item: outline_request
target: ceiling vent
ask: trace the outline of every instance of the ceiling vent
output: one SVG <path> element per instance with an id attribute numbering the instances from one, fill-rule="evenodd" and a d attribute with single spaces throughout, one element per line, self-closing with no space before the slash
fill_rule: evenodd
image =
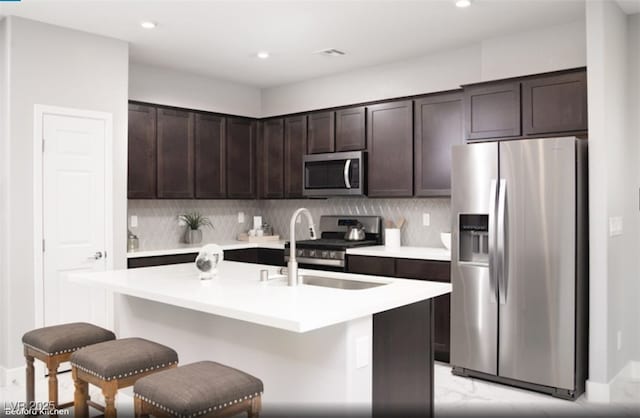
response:
<path id="1" fill-rule="evenodd" d="M 331 48 L 322 50 L 314 52 L 317 54 L 335 57 L 336 56 L 341 56 L 345 55 L 345 52 L 337 49 Z"/>

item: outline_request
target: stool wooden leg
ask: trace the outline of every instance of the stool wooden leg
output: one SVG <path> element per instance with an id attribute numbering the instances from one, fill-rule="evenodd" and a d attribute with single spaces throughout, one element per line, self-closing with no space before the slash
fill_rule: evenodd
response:
<path id="1" fill-rule="evenodd" d="M 88 383 L 80 379 L 77 374 L 77 369 L 74 367 L 72 367 L 72 377 L 74 381 L 75 390 L 74 395 L 74 416 L 77 418 L 83 418 L 89 416 L 89 411 L 87 402 L 88 398 Z"/>
<path id="2" fill-rule="evenodd" d="M 25 349 L 26 369 L 26 401 L 28 405 L 35 400 L 35 382 L 34 361 L 34 357 L 26 353 Z"/>
<path id="3" fill-rule="evenodd" d="M 59 364 L 56 362 L 47 362 L 48 372 L 49 376 L 48 378 L 48 382 L 49 402 L 53 402 L 54 407 L 57 409 L 58 407 L 58 385 L 57 372 Z"/>
<path id="4" fill-rule="evenodd" d="M 248 412 L 248 417 L 251 418 L 258 418 L 261 410 L 261 398 L 260 396 L 256 396 L 256 397 L 252 399 L 251 406 Z"/>
<path id="5" fill-rule="evenodd" d="M 112 380 L 104 383 L 102 387 L 102 391 L 105 399 L 105 405 L 104 418 L 116 418 L 117 414 L 115 406 L 115 400 L 116 394 L 118 389 L 116 380 Z"/>
<path id="6" fill-rule="evenodd" d="M 146 402 L 140 398 L 136 397 L 134 397 L 134 414 L 135 418 L 148 418 L 149 414 L 146 408 Z"/>

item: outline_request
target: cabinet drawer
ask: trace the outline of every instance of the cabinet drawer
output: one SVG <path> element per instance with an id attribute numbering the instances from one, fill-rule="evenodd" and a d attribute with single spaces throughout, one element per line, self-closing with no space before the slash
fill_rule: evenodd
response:
<path id="1" fill-rule="evenodd" d="M 145 267 L 158 266 L 174 264 L 188 263 L 195 262 L 198 253 L 188 253 L 186 254 L 178 254 L 159 256 L 132 258 L 127 260 L 128 267 L 129 269 Z"/>
<path id="2" fill-rule="evenodd" d="M 258 248 L 251 248 L 247 249 L 227 250 L 224 251 L 224 260 L 241 262 L 252 263 L 258 263 Z"/>
<path id="3" fill-rule="evenodd" d="M 277 266 L 285 266 L 284 257 L 284 250 L 276 249 L 258 248 L 258 263 L 263 264 Z"/>
<path id="4" fill-rule="evenodd" d="M 387 276 L 395 276 L 395 259 L 391 258 L 381 257 L 357 256 L 348 256 L 347 263 L 347 268 L 349 273 Z"/>
<path id="5" fill-rule="evenodd" d="M 450 282 L 450 262 L 444 261 L 433 261 L 410 259 L 396 259 L 396 276 L 401 278 L 418 279 L 445 282 Z"/>

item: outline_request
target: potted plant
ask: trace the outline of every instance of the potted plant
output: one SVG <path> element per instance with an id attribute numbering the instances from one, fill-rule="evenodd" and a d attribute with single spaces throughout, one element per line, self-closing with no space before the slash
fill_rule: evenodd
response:
<path id="1" fill-rule="evenodd" d="M 196 244 L 202 242 L 202 230 L 199 228 L 203 226 L 208 226 L 214 228 L 209 218 L 200 214 L 199 212 L 192 212 L 179 215 L 179 219 L 185 222 L 187 228 L 185 232 L 184 239 L 185 243 L 192 244 Z"/>

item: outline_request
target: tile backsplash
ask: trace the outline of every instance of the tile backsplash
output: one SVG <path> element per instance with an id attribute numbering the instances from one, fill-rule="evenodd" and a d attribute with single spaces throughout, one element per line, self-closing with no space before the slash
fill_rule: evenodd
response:
<path id="1" fill-rule="evenodd" d="M 354 215 L 377 215 L 396 221 L 402 216 L 408 221 L 402 231 L 402 245 L 441 247 L 440 232 L 450 232 L 450 199 L 442 198 L 371 199 L 364 197 L 350 198 L 309 199 L 291 200 L 128 200 L 129 225 L 132 214 L 138 217 L 138 226 L 130 230 L 140 238 L 140 249 L 168 248 L 182 241 L 185 227 L 178 225 L 177 216 L 182 213 L 195 210 L 209 217 L 215 229 L 203 228 L 203 242 L 230 241 L 235 239 L 238 233 L 243 232 L 252 227 L 253 215 L 262 215 L 264 221 L 272 225 L 276 234 L 288 240 L 290 215 L 299 207 L 308 207 L 317 223 L 321 215 L 349 214 Z M 305 228 L 301 228 L 297 231 L 297 239 L 304 239 L 308 236 Z M 427 212 L 430 219 L 430 226 L 423 226 L 423 216 Z M 245 212 L 245 223 L 238 223 L 238 212 Z"/>
<path id="2" fill-rule="evenodd" d="M 206 216 L 212 221 L 213 228 L 203 227 L 203 242 L 229 241 L 234 240 L 238 233 L 245 231 L 252 225 L 253 215 L 260 215 L 259 201 L 253 200 L 128 200 L 128 226 L 133 233 L 138 236 L 140 248 L 145 250 L 170 248 L 176 244 L 181 243 L 186 227 L 178 224 L 178 216 L 186 212 L 197 211 Z M 131 219 L 134 215 L 138 217 L 138 227 L 131 227 Z M 245 216 L 245 223 L 238 223 L 238 212 L 243 212 Z"/>

